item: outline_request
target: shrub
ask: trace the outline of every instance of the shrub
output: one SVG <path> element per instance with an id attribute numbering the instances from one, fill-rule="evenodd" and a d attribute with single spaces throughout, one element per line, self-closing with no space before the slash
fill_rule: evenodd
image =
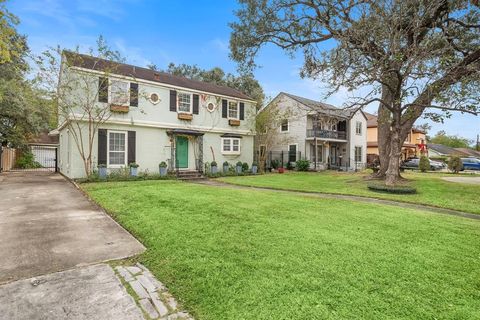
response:
<path id="1" fill-rule="evenodd" d="M 295 169 L 294 168 L 291 162 L 287 162 L 286 169 L 291 170 Z"/>
<path id="2" fill-rule="evenodd" d="M 238 166 L 242 167 L 243 163 L 240 161 L 239 160 L 236 164 L 237 168 Z"/>
<path id="3" fill-rule="evenodd" d="M 252 167 L 257 166 L 258 166 L 257 162 L 253 161 L 255 162 L 252 162 Z"/>
<path id="4" fill-rule="evenodd" d="M 296 161 L 296 167 L 298 171 L 308 171 L 310 166 L 310 161 L 308 160 L 300 160 Z"/>
<path id="5" fill-rule="evenodd" d="M 389 193 L 396 194 L 415 194 L 416 192 L 416 188 L 410 186 L 404 185 L 388 186 L 384 184 L 378 183 L 372 183 L 367 185 L 368 189 L 369 189 L 373 191 Z"/>
<path id="6" fill-rule="evenodd" d="M 429 159 L 425 156 L 421 156 L 419 162 L 419 169 L 421 172 L 425 172 L 429 170 L 430 170 L 430 163 Z"/>
<path id="7" fill-rule="evenodd" d="M 271 161 L 271 165 L 273 169 L 278 169 L 279 165 L 280 167 L 280 162 L 276 159 L 275 159 Z"/>
<path id="8" fill-rule="evenodd" d="M 458 156 L 452 156 L 449 161 L 448 164 L 448 166 L 449 170 L 455 172 L 453 173 L 457 173 L 463 169 L 463 164 L 461 160 Z"/>
<path id="9" fill-rule="evenodd" d="M 226 160 L 223 164 L 223 166 L 229 166 L 229 162 L 227 161 Z"/>
<path id="10" fill-rule="evenodd" d="M 167 165 L 165 161 L 162 161 L 159 165 L 159 167 L 167 167 Z"/>
<path id="11" fill-rule="evenodd" d="M 129 167 L 134 168 L 138 168 L 139 166 L 137 163 L 133 162 L 129 164 Z"/>
<path id="12" fill-rule="evenodd" d="M 212 161 L 210 164 L 210 166 L 217 166 L 217 165 L 216 161 Z"/>
<path id="13" fill-rule="evenodd" d="M 35 161 L 33 153 L 29 151 L 24 151 L 21 156 L 16 162 L 16 166 L 20 168 L 25 169 L 41 168 L 42 166 L 39 162 Z"/>
<path id="14" fill-rule="evenodd" d="M 242 165 L 242 170 L 243 172 L 247 172 L 249 170 L 249 166 L 248 163 L 244 162 Z"/>

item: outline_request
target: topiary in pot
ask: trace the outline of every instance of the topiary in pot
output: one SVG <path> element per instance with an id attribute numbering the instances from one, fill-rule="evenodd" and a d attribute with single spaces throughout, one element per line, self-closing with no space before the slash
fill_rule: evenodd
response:
<path id="1" fill-rule="evenodd" d="M 229 165 L 228 161 L 225 161 L 223 164 L 223 171 L 224 173 L 228 173 L 229 169 Z"/>
<path id="2" fill-rule="evenodd" d="M 243 172 L 247 172 L 249 170 L 249 166 L 248 163 L 244 162 L 242 165 L 242 170 Z"/>
<path id="3" fill-rule="evenodd" d="M 167 165 L 165 161 L 162 161 L 159 165 L 159 170 L 160 176 L 166 176 L 167 172 Z"/>
<path id="4" fill-rule="evenodd" d="M 131 163 L 129 164 L 130 170 L 130 175 L 133 176 L 137 176 L 138 172 L 138 169 L 139 165 L 135 163 Z"/>
<path id="5" fill-rule="evenodd" d="M 425 172 L 429 170 L 430 170 L 430 163 L 429 159 L 425 156 L 421 156 L 419 162 L 419 169 L 421 172 Z"/>
<path id="6" fill-rule="evenodd" d="M 239 160 L 236 164 L 236 173 L 238 174 L 242 173 L 242 167 L 243 163 L 240 161 Z"/>
<path id="7" fill-rule="evenodd" d="M 258 166 L 256 162 L 254 162 L 253 161 L 252 166 L 251 168 L 252 174 L 257 174 L 258 170 Z"/>
<path id="8" fill-rule="evenodd" d="M 212 161 L 210 165 L 210 169 L 212 174 L 216 174 L 218 170 L 217 164 L 216 161 Z"/>
<path id="9" fill-rule="evenodd" d="M 106 179 L 107 175 L 107 168 L 105 164 L 100 164 L 96 167 L 98 167 L 99 177 L 101 179 Z"/>

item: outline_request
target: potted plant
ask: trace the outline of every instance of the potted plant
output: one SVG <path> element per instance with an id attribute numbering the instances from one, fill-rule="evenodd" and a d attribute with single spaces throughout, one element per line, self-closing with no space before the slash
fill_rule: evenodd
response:
<path id="1" fill-rule="evenodd" d="M 225 161 L 223 164 L 223 171 L 224 173 L 228 173 L 229 169 L 229 165 L 228 161 Z"/>
<path id="2" fill-rule="evenodd" d="M 242 173 L 242 165 L 243 165 L 241 161 L 238 161 L 236 164 L 236 173 L 238 174 Z"/>
<path id="3" fill-rule="evenodd" d="M 129 164 L 130 170 L 130 176 L 134 176 L 133 177 L 137 176 L 138 172 L 138 169 L 139 165 L 134 162 Z"/>
<path id="4" fill-rule="evenodd" d="M 252 174 L 257 174 L 258 170 L 258 166 L 256 162 L 253 162 L 251 168 Z"/>
<path id="5" fill-rule="evenodd" d="M 278 168 L 278 173 L 282 173 L 281 174 L 285 172 L 285 168 L 284 170 L 283 166 L 282 166 Z"/>
<path id="6" fill-rule="evenodd" d="M 210 165 L 211 165 L 211 172 L 212 174 L 216 174 L 218 171 L 218 169 L 216 161 L 212 161 Z"/>
<path id="7" fill-rule="evenodd" d="M 160 176 L 166 176 L 167 172 L 167 165 L 165 161 L 162 161 L 159 165 L 159 170 Z"/>
<path id="8" fill-rule="evenodd" d="M 102 179 L 106 179 L 107 175 L 107 168 L 105 164 L 100 164 L 98 165 L 98 169 L 99 177 Z"/>

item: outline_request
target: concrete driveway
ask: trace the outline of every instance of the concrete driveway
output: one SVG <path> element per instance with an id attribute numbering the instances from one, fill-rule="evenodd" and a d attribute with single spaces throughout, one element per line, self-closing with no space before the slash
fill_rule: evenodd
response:
<path id="1" fill-rule="evenodd" d="M 0 175 L 0 283 L 46 274 L 109 260 L 124 258 L 143 252 L 146 248 L 105 213 L 87 200 L 81 192 L 59 174 L 38 172 L 31 173 L 4 173 Z"/>

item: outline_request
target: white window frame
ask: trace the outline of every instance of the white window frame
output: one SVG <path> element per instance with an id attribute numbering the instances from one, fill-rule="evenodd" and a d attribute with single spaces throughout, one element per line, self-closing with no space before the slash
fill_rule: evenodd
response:
<path id="1" fill-rule="evenodd" d="M 107 130 L 107 167 L 112 168 L 120 168 L 125 167 L 127 166 L 128 158 L 128 135 L 127 131 L 115 130 Z M 125 138 L 125 149 L 124 151 L 125 155 L 124 160 L 125 158 L 124 164 L 110 164 L 110 133 L 119 133 L 124 134 Z M 113 151 L 116 152 L 120 152 L 118 151 Z"/>
<path id="2" fill-rule="evenodd" d="M 290 128 L 290 124 L 288 119 L 283 119 L 281 122 L 280 127 L 280 131 L 283 133 L 288 133 Z M 283 130 L 283 122 L 286 121 L 287 125 L 287 130 Z"/>
<path id="3" fill-rule="evenodd" d="M 239 103 L 238 101 L 228 100 L 227 101 L 227 119 L 238 120 L 240 119 L 240 110 Z M 234 103 L 236 104 L 237 116 L 238 117 L 231 117 L 230 114 L 230 103 Z"/>
<path id="4" fill-rule="evenodd" d="M 356 124 L 356 135 L 362 135 L 363 130 L 363 126 L 361 121 L 357 121 Z"/>
<path id="5" fill-rule="evenodd" d="M 361 146 L 355 146 L 354 149 L 354 161 L 358 163 L 362 163 L 363 161 L 363 147 Z M 357 148 L 361 149 L 360 150 L 360 159 L 358 162 L 357 157 L 357 152 L 356 154 Z"/>
<path id="6" fill-rule="evenodd" d="M 193 113 L 193 94 L 188 92 L 181 92 L 181 91 L 177 93 L 177 111 L 178 113 L 191 114 Z M 189 111 L 182 111 L 179 109 L 180 101 L 180 94 L 189 95 L 190 97 L 190 102 Z"/>
<path id="7" fill-rule="evenodd" d="M 221 139 L 221 148 L 222 154 L 226 154 L 237 155 L 241 154 L 241 140 L 240 138 L 226 137 Z M 224 149 L 225 141 L 228 140 L 230 141 L 230 151 L 225 151 Z M 238 151 L 233 151 L 233 141 L 236 140 L 238 141 Z"/>
<path id="8" fill-rule="evenodd" d="M 112 78 L 108 78 L 108 100 L 110 104 L 125 106 L 130 106 L 130 82 L 119 79 Z M 124 104 L 114 103 L 112 94 L 113 82 L 118 82 L 125 83 L 127 84 L 126 95 L 126 101 Z"/>

